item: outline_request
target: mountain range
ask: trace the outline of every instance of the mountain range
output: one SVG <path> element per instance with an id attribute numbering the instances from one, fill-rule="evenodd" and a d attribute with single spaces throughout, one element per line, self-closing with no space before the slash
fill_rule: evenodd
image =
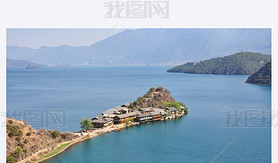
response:
<path id="1" fill-rule="evenodd" d="M 72 46 L 64 45 L 53 47 L 42 46 L 38 49 L 34 49 L 26 47 L 11 46 L 7 46 L 7 58 L 17 60 L 25 60 L 45 65 L 124 65 L 178 65 L 183 63 L 224 56 L 241 51 L 252 51 L 267 54 L 271 54 L 271 29 L 137 29 L 135 30 L 126 30 L 89 46 Z"/>

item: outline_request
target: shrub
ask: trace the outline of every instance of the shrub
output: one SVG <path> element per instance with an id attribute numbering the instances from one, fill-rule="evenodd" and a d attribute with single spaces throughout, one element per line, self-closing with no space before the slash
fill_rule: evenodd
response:
<path id="1" fill-rule="evenodd" d="M 150 97 L 146 94 L 142 97 L 146 98 Z"/>
<path id="2" fill-rule="evenodd" d="M 27 144 L 29 141 L 28 139 L 25 139 L 23 143 Z"/>
<path id="3" fill-rule="evenodd" d="M 59 136 L 60 135 L 60 131 L 56 130 L 51 133 L 51 134 L 53 138 L 55 138 Z"/>
<path id="4" fill-rule="evenodd" d="M 165 89 L 162 87 L 157 87 L 156 89 L 157 93 L 159 91 L 163 91 Z"/>
<path id="5" fill-rule="evenodd" d="M 23 133 L 19 130 L 19 126 L 13 126 L 7 125 L 7 129 L 9 132 L 8 136 L 10 137 L 14 136 L 18 136 L 18 134 L 22 134 Z"/>
<path id="6" fill-rule="evenodd" d="M 15 161 L 13 156 L 9 155 L 11 156 L 7 156 L 6 159 L 6 163 L 13 163 Z"/>
<path id="7" fill-rule="evenodd" d="M 19 143 L 21 138 L 20 139 L 19 135 L 17 138 L 16 136 L 16 139 Z"/>
<path id="8" fill-rule="evenodd" d="M 70 133 L 62 133 L 61 136 L 64 140 L 69 134 Z"/>
<path id="9" fill-rule="evenodd" d="M 151 87 L 149 92 L 154 92 L 156 90 L 153 86 L 152 89 Z"/>
<path id="10" fill-rule="evenodd" d="M 20 130 L 17 132 L 17 136 L 22 137 L 23 135 L 22 131 Z"/>
<path id="11" fill-rule="evenodd" d="M 18 145 L 19 146 L 22 148 L 24 148 L 24 144 L 19 142 Z"/>
<path id="12" fill-rule="evenodd" d="M 19 146 L 13 153 L 14 156 L 17 157 L 21 156 L 22 152 L 23 152 L 21 148 Z"/>
<path id="13" fill-rule="evenodd" d="M 12 120 L 8 120 L 9 125 L 10 124 L 13 124 L 13 121 Z"/>
<path id="14" fill-rule="evenodd" d="M 187 113 L 188 115 L 188 107 L 186 107 L 184 111 L 186 115 Z"/>
<path id="15" fill-rule="evenodd" d="M 30 130 L 26 135 L 26 136 L 30 136 L 32 132 Z"/>

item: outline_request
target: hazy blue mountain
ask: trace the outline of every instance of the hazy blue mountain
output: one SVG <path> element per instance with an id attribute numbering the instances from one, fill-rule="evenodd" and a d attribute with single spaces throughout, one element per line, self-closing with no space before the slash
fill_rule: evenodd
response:
<path id="1" fill-rule="evenodd" d="M 45 67 L 45 65 L 41 65 L 33 62 L 22 60 L 17 60 L 7 59 L 6 61 L 7 67 L 20 68 L 25 68 L 30 64 L 34 66 L 41 67 Z"/>
<path id="2" fill-rule="evenodd" d="M 136 30 L 127 30 L 112 36 L 89 46 L 70 46 L 64 45 L 56 47 L 42 47 L 38 49 L 33 49 L 24 47 L 8 46 L 7 49 L 7 57 L 13 59 L 26 60 L 36 62 L 42 64 L 60 64 L 81 65 L 85 64 L 94 65 L 178 65 L 190 61 L 197 61 L 210 58 L 229 55 L 241 51 L 252 51 L 267 54 L 271 53 L 271 29 L 138 29 Z"/>

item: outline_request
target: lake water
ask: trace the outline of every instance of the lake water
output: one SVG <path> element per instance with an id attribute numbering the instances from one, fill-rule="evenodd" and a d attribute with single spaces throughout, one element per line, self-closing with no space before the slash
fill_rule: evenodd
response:
<path id="1" fill-rule="evenodd" d="M 92 118 L 105 110 L 134 100 L 148 91 L 150 87 L 162 86 L 170 90 L 172 95 L 177 101 L 184 102 L 189 109 L 189 114 L 179 119 L 136 126 L 117 132 L 105 134 L 70 147 L 66 151 L 47 161 L 47 163 L 82 162 L 185 162 L 191 163 L 196 162 L 271 162 L 271 129 L 267 127 L 257 127 L 262 120 L 262 113 L 267 113 L 271 107 L 271 87 L 248 84 L 244 83 L 248 76 L 244 75 L 237 76 L 184 74 L 180 73 L 167 73 L 166 70 L 170 67 L 93 67 L 89 68 L 46 68 L 37 70 L 11 69 L 7 70 L 7 111 L 14 111 L 20 115 L 20 111 L 27 110 L 66 110 L 66 127 L 58 128 L 54 122 L 44 127 L 48 129 L 58 129 L 62 131 L 78 131 L 80 126 L 79 122 L 82 117 Z M 229 112 L 238 116 L 231 115 L 229 121 L 224 114 Z M 231 122 L 230 127 L 225 127 L 224 121 Z M 255 122 L 251 115 L 258 115 Z M 240 121 L 235 123 L 238 117 Z"/>

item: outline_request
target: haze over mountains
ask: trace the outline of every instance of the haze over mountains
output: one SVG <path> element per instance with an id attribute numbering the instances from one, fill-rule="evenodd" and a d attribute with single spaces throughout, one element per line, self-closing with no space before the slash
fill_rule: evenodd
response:
<path id="1" fill-rule="evenodd" d="M 7 46 L 7 58 L 18 60 L 25 60 L 38 63 L 38 64 L 49 65 L 178 65 L 191 61 L 197 61 L 217 57 L 225 56 L 242 51 L 252 51 L 267 54 L 271 54 L 271 29 L 138 29 L 136 30 L 126 30 L 89 46 L 70 46 L 64 45 L 56 47 L 47 47 L 43 46 L 38 49 L 33 49 L 25 47 Z"/>
<path id="2" fill-rule="evenodd" d="M 36 63 L 23 60 L 17 60 L 7 59 L 6 62 L 7 67 L 21 68 L 25 68 L 30 64 L 34 66 L 41 67 L 45 67 L 45 65 L 41 65 Z"/>

